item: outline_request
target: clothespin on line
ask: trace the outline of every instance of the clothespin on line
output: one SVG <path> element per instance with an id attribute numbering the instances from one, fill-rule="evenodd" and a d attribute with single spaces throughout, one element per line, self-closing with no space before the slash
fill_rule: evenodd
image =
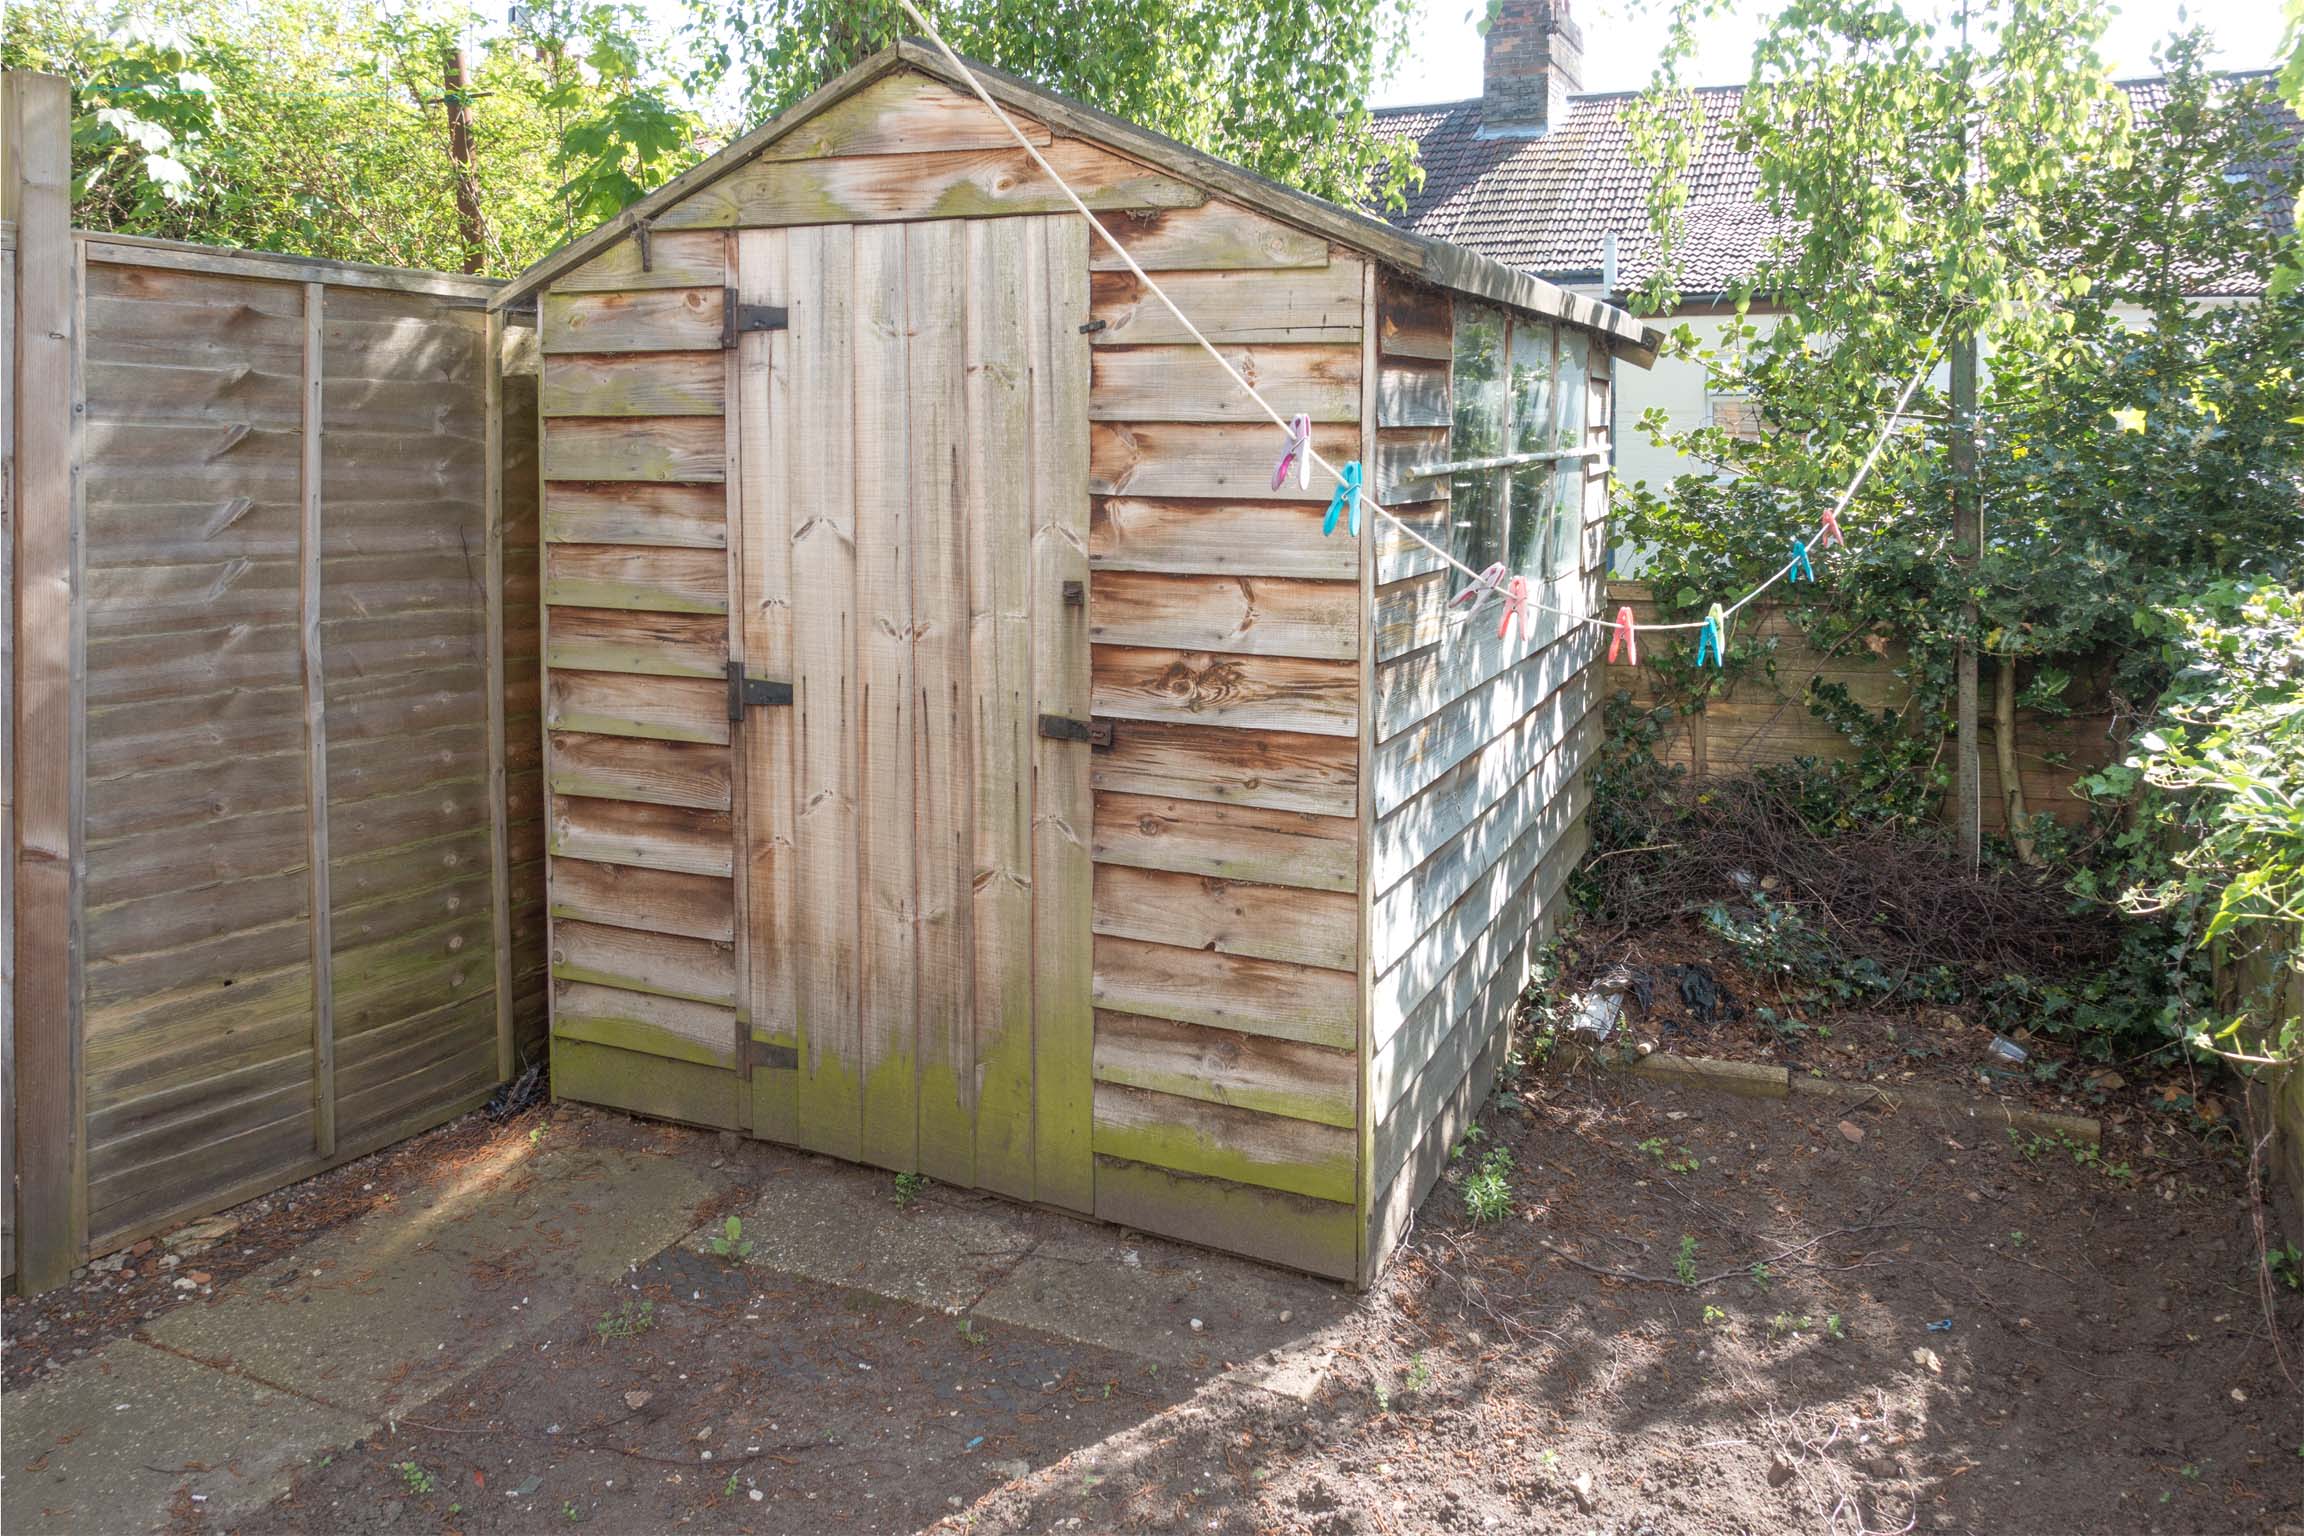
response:
<path id="1" fill-rule="evenodd" d="M 1792 557 L 1788 569 L 1788 583 L 1797 583 L 1804 576 L 1812 583 L 1817 579 L 1810 559 L 1808 545 L 1805 540 L 1795 537 L 1792 541 Z"/>
<path id="2" fill-rule="evenodd" d="M 1838 519 L 1837 509 L 1826 508 L 1817 544 L 1818 548 L 1828 548 L 1834 545 L 1845 547 L 1845 540 Z"/>
<path id="3" fill-rule="evenodd" d="M 1473 602 L 1496 590 L 1505 577 L 1507 568 L 1502 562 L 1495 562 L 1481 572 L 1472 585 L 1457 593 L 1451 602 L 1458 605 Z"/>
<path id="4" fill-rule="evenodd" d="M 1323 535 L 1333 535 L 1348 508 L 1349 533 L 1358 538 L 1362 528 L 1362 497 L 1363 470 L 1359 460 L 1346 462 L 1340 473 L 1339 483 L 1332 497 L 1323 526 Z"/>
<path id="5" fill-rule="evenodd" d="M 1637 632 L 1632 608 L 1622 605 L 1612 629 L 1612 635 L 1606 659 L 1611 664 L 1617 663 L 1620 649 L 1624 652 L 1627 665 L 1638 666 Z"/>
<path id="6" fill-rule="evenodd" d="M 1716 602 L 1711 605 L 1699 635 L 1696 664 L 1702 667 L 1709 646 L 1713 666 L 1718 668 L 1724 665 L 1724 652 L 1728 621 L 1720 604 Z"/>
<path id="7" fill-rule="evenodd" d="M 1308 490 L 1311 483 L 1310 424 L 1308 415 L 1297 414 L 1288 428 L 1288 442 L 1273 471 L 1270 488 L 1278 492 L 1285 483 L 1292 464 L 1298 469 L 1301 489 Z"/>
<path id="8" fill-rule="evenodd" d="M 1520 638 L 1525 640 L 1533 637 L 1535 631 L 1534 616 L 1529 606 L 1527 582 L 1523 576 L 1515 575 L 1509 579 L 1504 608 L 1497 631 L 1499 639 L 1507 635 L 1516 617 L 1520 623 Z"/>

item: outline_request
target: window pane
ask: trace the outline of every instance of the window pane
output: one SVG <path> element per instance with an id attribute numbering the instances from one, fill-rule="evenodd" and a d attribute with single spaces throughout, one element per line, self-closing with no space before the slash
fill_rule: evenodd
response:
<path id="1" fill-rule="evenodd" d="M 1552 579 L 1575 571 L 1580 560 L 1583 496 L 1588 470 L 1595 467 L 1589 460 L 1561 460 L 1553 482 L 1555 514 L 1545 557 L 1545 574 Z M 1588 398 L 1589 336 L 1572 330 L 1564 335 L 1560 352 L 1556 443 L 1563 448 L 1583 446 L 1585 436 Z"/>
<path id="2" fill-rule="evenodd" d="M 1492 457 L 1504 451 L 1508 403 L 1504 365 L 1505 327 L 1501 312 L 1460 302 L 1456 307 L 1451 385 L 1454 404 L 1449 459 L 1460 460 Z M 1457 476 L 1452 483 L 1452 555 L 1478 569 L 1502 557 L 1501 480 L 1492 472 Z"/>
<path id="3" fill-rule="evenodd" d="M 1554 326 L 1522 317 L 1513 318 L 1509 340 L 1512 419 L 1509 452 L 1535 452 L 1552 448 L 1554 375 L 1557 332 Z M 1548 524 L 1553 511 L 1549 492 L 1550 464 L 1519 467 L 1509 473 L 1509 541 L 1506 562 L 1515 573 L 1536 574 L 1548 543 Z"/>
<path id="4" fill-rule="evenodd" d="M 1548 563 L 1552 523 L 1557 511 L 1553 493 L 1554 465 L 1548 461 L 1519 467 L 1510 473 L 1510 519 L 1511 543 L 1507 561 L 1514 573 L 1550 575 Z"/>

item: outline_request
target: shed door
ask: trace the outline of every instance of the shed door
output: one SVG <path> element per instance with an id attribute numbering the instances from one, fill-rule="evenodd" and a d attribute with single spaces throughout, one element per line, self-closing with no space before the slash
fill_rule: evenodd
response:
<path id="1" fill-rule="evenodd" d="M 740 645 L 748 678 L 791 683 L 791 703 L 750 705 L 740 732 L 752 1106 L 755 1134 L 847 1158 L 1084 1210 L 1092 1208 L 1089 745 L 1040 722 L 1089 719 L 1089 633 L 1080 593 L 1087 577 L 1087 269 L 1084 225 L 1063 216 L 748 230 L 736 237 L 739 298 L 786 307 L 786 327 L 739 337 Z"/>

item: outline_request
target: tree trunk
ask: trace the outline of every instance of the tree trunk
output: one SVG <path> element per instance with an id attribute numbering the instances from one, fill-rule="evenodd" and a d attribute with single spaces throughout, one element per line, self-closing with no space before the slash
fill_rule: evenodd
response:
<path id="1" fill-rule="evenodd" d="M 2019 861 L 2028 866 L 2038 865 L 2033 839 L 2028 829 L 2026 804 L 2016 756 L 2017 659 L 2011 654 L 1996 658 L 1994 721 L 1996 764 L 2001 786 L 2007 828 Z"/>
<path id="2" fill-rule="evenodd" d="M 486 267 L 486 227 L 473 166 L 468 64 L 464 48 L 451 44 L 443 51 L 444 101 L 449 133 L 449 155 L 454 167 L 454 191 L 463 255 L 462 271 L 477 274 Z"/>
<path id="3" fill-rule="evenodd" d="M 1980 618 L 1974 592 L 1981 545 L 1981 497 L 1977 477 L 1975 430 L 1977 386 L 1977 340 L 1972 330 L 1955 338 L 1951 354 L 1950 425 L 1954 567 L 1961 587 L 1960 628 L 1956 656 L 1956 769 L 1954 794 L 1960 853 L 1974 869 L 1980 862 L 1981 769 L 1980 764 L 1978 666 L 1975 641 Z"/>

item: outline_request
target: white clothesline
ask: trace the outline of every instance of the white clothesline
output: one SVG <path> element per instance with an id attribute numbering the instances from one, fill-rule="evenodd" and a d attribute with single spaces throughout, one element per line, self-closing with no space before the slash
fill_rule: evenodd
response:
<path id="1" fill-rule="evenodd" d="M 1291 419 L 1280 412 L 1242 375 L 1123 246 L 996 101 L 912 0 L 897 2 L 960 77 L 1140 283 L 1162 303 L 1175 320 L 1241 390 L 1284 433 L 1291 432 Z M 1936 337 L 1932 337 L 1921 367 L 1905 387 L 1855 475 L 1804 545 L 1815 546 L 1819 537 L 1837 527 L 1837 521 L 1870 472 L 1918 386 L 1933 367 Z M 1363 482 L 1353 493 L 1364 508 L 1486 590 L 1502 594 L 1503 582 L 1473 568 L 1377 502 Z M 1619 626 L 1599 615 L 1545 605 L 1530 597 L 1521 599 L 1525 608 L 1607 631 Z M 1722 612 L 1730 618 L 1791 573 L 1801 562 L 1797 553 L 1785 565 Z M 1701 630 L 1713 623 L 1709 617 L 1693 621 L 1633 624 L 1636 634 Z M 1305 440 L 1300 451 L 1327 474 L 1341 481 L 1341 472 Z"/>

